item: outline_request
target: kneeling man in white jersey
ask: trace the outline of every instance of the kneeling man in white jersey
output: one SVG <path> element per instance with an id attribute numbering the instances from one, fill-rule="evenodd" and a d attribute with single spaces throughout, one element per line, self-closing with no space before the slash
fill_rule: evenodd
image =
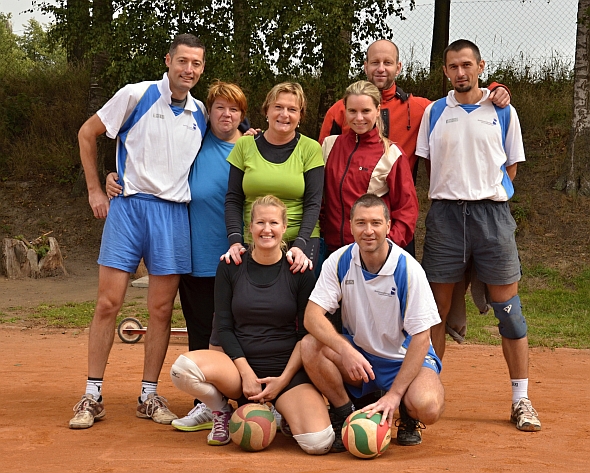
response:
<path id="1" fill-rule="evenodd" d="M 351 210 L 351 229 L 355 242 L 336 251 L 324 262 L 321 273 L 306 310 L 304 324 L 309 334 L 302 340 L 301 351 L 305 368 L 312 381 L 330 402 L 330 415 L 336 437 L 331 452 L 344 451 L 341 435 L 342 423 L 354 409 L 349 396 L 358 398 L 377 391 L 387 391 L 380 399 L 362 409 L 369 417 L 378 412 L 382 412 L 382 421 L 392 425 L 395 410 L 399 408 L 397 440 L 400 445 L 416 445 L 421 443 L 421 428 L 437 421 L 444 410 L 444 390 L 439 376 L 442 366 L 430 343 L 430 328 L 440 322 L 436 304 L 424 272 L 418 262 L 387 238 L 391 223 L 389 211 L 383 200 L 372 194 L 365 194 L 354 203 Z M 325 314 L 333 312 L 341 305 L 343 334 L 338 334 Z"/>

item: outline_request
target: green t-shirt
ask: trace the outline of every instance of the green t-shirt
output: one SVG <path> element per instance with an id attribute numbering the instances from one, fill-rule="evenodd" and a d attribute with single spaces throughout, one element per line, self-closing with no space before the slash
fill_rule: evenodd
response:
<path id="1" fill-rule="evenodd" d="M 249 230 L 251 209 L 254 201 L 259 197 L 270 194 L 282 200 L 287 208 L 287 230 L 283 238 L 288 242 L 295 240 L 298 234 L 303 213 L 305 185 L 304 173 L 317 167 L 324 165 L 321 147 L 319 143 L 301 134 L 300 138 L 292 154 L 284 163 L 276 164 L 267 161 L 259 152 L 253 136 L 246 136 L 239 139 L 227 159 L 229 163 L 244 172 L 242 186 L 245 197 L 243 217 L 244 221 L 244 241 L 251 242 Z M 319 221 L 317 221 L 311 237 L 320 237 Z"/>

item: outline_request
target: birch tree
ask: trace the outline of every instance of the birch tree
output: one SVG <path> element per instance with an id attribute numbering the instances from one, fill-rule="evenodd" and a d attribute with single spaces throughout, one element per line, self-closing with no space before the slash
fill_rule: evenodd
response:
<path id="1" fill-rule="evenodd" d="M 590 197 L 590 63 L 589 58 L 590 36 L 590 0 L 579 0 L 577 20 L 576 47 L 574 69 L 573 116 L 572 127 L 566 158 L 563 164 L 562 173 L 555 184 L 556 189 L 564 191 L 571 196 L 581 195 Z"/>

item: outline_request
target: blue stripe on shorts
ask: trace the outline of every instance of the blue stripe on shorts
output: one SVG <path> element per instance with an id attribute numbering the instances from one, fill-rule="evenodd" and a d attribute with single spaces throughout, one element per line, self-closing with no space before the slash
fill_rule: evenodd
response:
<path id="1" fill-rule="evenodd" d="M 191 272 L 190 229 L 186 204 L 167 201 L 145 194 L 136 194 L 128 197 L 120 196 L 112 199 L 103 232 L 98 264 L 122 270 L 130 273 L 135 272 L 142 257 L 149 273 L 155 275 L 187 274 Z"/>
<path id="2" fill-rule="evenodd" d="M 401 367 L 403 360 L 399 359 L 388 359 L 368 353 L 354 343 L 352 336 L 343 329 L 343 335 L 347 338 L 354 348 L 358 351 L 368 360 L 371 365 L 376 378 L 366 383 L 364 381 L 360 387 L 354 386 L 346 383 L 346 388 L 354 397 L 359 398 L 367 394 L 381 390 L 384 391 L 389 391 Z M 439 375 L 442 369 L 442 363 L 435 353 L 431 344 L 422 366 L 431 369 Z"/>

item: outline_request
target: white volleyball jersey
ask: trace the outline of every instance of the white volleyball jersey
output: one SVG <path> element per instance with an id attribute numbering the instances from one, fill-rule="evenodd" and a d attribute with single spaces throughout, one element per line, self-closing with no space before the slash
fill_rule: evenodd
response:
<path id="1" fill-rule="evenodd" d="M 151 194 L 165 200 L 176 202 L 190 202 L 190 194 L 188 179 L 189 170 L 200 148 L 207 121 L 204 105 L 188 94 L 184 110 L 178 108 L 176 114 L 171 107 L 171 94 L 167 74 L 159 81 L 149 81 L 128 85 L 119 90 L 97 113 L 107 130 L 107 136 L 117 140 L 117 170 L 126 196 L 139 193 Z"/>
<path id="2" fill-rule="evenodd" d="M 520 124 L 515 109 L 511 106 L 501 109 L 488 100 L 490 90 L 480 88 L 483 92 L 483 98 L 476 104 L 460 104 L 455 98 L 455 91 L 450 91 L 448 96 L 429 105 L 423 116 L 417 142 L 416 154 L 430 160 L 431 168 L 429 199 L 438 199 L 476 201 L 487 199 L 498 201 L 505 201 L 511 198 L 515 190 L 506 171 L 506 167 L 525 160 Z"/>
<path id="3" fill-rule="evenodd" d="M 393 243 L 387 240 L 392 247 L 386 262 L 377 275 L 368 272 L 362 268 L 358 245 L 354 243 L 337 250 L 324 262 L 320 276 L 309 299 L 332 314 L 341 303 L 343 328 L 352 336 L 355 344 L 369 353 L 385 358 L 394 359 L 403 359 L 412 336 L 429 329 L 441 321 L 434 298 L 424 272 L 419 263 L 406 252 Z"/>

